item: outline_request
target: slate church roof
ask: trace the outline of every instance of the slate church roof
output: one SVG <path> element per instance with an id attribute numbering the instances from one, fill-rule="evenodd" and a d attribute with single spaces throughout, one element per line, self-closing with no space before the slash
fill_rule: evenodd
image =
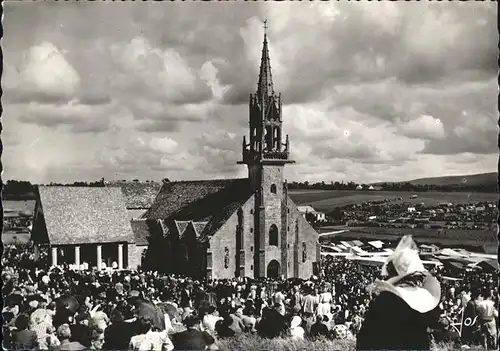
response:
<path id="1" fill-rule="evenodd" d="M 38 186 L 38 202 L 37 207 L 40 206 L 43 220 L 34 222 L 33 235 L 39 236 L 37 241 L 48 241 L 54 245 L 124 242 L 135 242 L 130 222 L 127 215 L 124 197 L 120 188 L 112 187 L 79 187 L 57 186 Z M 47 237 L 40 237 L 41 233 L 46 233 Z"/>
<path id="2" fill-rule="evenodd" d="M 151 182 L 126 182 L 121 181 L 109 183 L 108 187 L 120 187 L 124 195 L 127 209 L 148 209 L 154 201 L 155 198 L 161 187 L 161 183 Z"/>
<path id="3" fill-rule="evenodd" d="M 152 220 L 164 220 L 167 226 L 175 226 L 176 231 L 181 235 L 191 221 L 201 240 L 206 240 L 220 228 L 238 208 L 242 206 L 252 195 L 249 179 L 230 179 L 228 180 L 216 180 L 184 181 L 165 183 L 160 190 L 155 201 L 143 217 Z"/>

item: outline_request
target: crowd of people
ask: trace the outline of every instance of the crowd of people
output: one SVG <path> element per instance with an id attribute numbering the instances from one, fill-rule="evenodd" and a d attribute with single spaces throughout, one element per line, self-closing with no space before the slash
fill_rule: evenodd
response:
<path id="1" fill-rule="evenodd" d="M 264 338 L 284 337 L 298 340 L 322 338 L 336 339 L 357 338 L 367 339 L 370 317 L 375 291 L 369 287 L 383 275 L 380 267 L 365 266 L 342 258 L 325 257 L 321 262 L 321 273 L 306 280 L 295 279 L 281 280 L 238 278 L 233 279 L 199 281 L 184 277 L 137 270 L 73 271 L 66 266 L 50 267 L 42 262 L 35 262 L 32 251 L 9 246 L 4 249 L 2 278 L 4 299 L 3 322 L 4 347 L 8 349 L 77 350 L 194 350 L 217 349 L 218 340 L 245 334 L 254 334 Z M 446 271 L 429 272 L 439 281 L 441 290 L 434 322 L 429 324 L 430 337 L 437 342 L 452 342 L 458 345 L 483 345 L 489 349 L 497 348 L 498 332 L 498 313 L 495 307 L 498 302 L 498 276 L 491 274 L 464 274 L 461 280 L 446 280 Z M 385 314 L 393 314 L 394 310 L 388 309 Z M 358 348 L 363 348 L 358 339 Z"/>

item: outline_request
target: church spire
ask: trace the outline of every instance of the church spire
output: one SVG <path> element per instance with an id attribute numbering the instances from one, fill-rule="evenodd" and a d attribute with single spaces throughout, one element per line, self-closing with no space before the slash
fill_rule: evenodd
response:
<path id="1" fill-rule="evenodd" d="M 257 90 L 255 94 L 250 94 L 249 105 L 249 142 L 247 145 L 247 139 L 243 137 L 242 150 L 243 160 L 238 163 L 248 164 L 250 175 L 254 184 L 257 188 L 261 182 L 259 175 L 261 171 L 261 166 L 265 165 L 282 166 L 289 163 L 295 163 L 290 158 L 290 148 L 288 137 L 282 134 L 282 107 L 281 94 L 276 94 L 274 90 L 271 71 L 267 37 L 267 19 L 264 23 L 264 40 L 263 44 L 260 71 Z M 286 137 L 286 143 L 282 142 Z"/>
<path id="2" fill-rule="evenodd" d="M 262 52 L 260 69 L 257 93 L 258 98 L 261 99 L 264 97 L 274 96 L 274 91 L 271 70 L 269 52 L 268 48 L 267 33 L 267 18 L 264 22 L 264 39 Z"/>

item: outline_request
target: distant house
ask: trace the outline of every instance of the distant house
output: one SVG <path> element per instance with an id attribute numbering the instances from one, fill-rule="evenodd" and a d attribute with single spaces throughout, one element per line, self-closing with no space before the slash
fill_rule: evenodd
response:
<path id="1" fill-rule="evenodd" d="M 412 213 L 416 212 L 416 208 L 414 207 L 408 207 L 407 211 L 408 213 Z"/>
<path id="2" fill-rule="evenodd" d="M 325 213 L 317 211 L 311 206 L 307 205 L 308 206 L 299 206 L 297 207 L 299 212 L 304 216 L 306 216 L 306 214 L 310 214 L 314 215 L 316 221 L 321 222 L 327 221 L 326 220 L 326 218 Z"/>
<path id="3" fill-rule="evenodd" d="M 363 187 L 360 185 L 359 184 L 356 188 L 356 190 L 363 190 Z"/>
<path id="4" fill-rule="evenodd" d="M 100 270 L 105 267 L 110 267 L 116 262 L 118 268 L 136 268 L 140 263 L 141 256 L 137 249 L 136 242 L 127 213 L 125 202 L 121 189 L 112 187 L 79 187 L 57 186 L 39 186 L 36 203 L 32 233 L 32 239 L 36 248 L 35 254 L 37 258 L 40 247 L 49 247 L 52 264 L 56 265 L 64 263 L 73 264 L 78 267 L 85 263 Z"/>

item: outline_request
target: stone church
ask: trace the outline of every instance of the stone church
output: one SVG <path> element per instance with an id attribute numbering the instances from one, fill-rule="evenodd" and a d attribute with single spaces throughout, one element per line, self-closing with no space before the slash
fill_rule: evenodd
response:
<path id="1" fill-rule="evenodd" d="M 167 272 L 214 279 L 237 277 L 308 278 L 319 269 L 320 249 L 317 233 L 299 212 L 297 207 L 288 195 L 284 172 L 284 165 L 294 163 L 290 158 L 290 145 L 288 136 L 283 138 L 282 123 L 283 119 L 281 95 L 274 92 L 266 33 L 264 38 L 257 92 L 250 95 L 249 108 L 249 139 L 243 136 L 242 151 L 242 160 L 237 163 L 247 165 L 249 178 L 241 179 L 194 181 L 181 181 L 164 183 L 148 211 L 142 217 L 148 225 L 150 234 L 148 248 L 143 259 L 144 268 L 156 269 Z"/>

